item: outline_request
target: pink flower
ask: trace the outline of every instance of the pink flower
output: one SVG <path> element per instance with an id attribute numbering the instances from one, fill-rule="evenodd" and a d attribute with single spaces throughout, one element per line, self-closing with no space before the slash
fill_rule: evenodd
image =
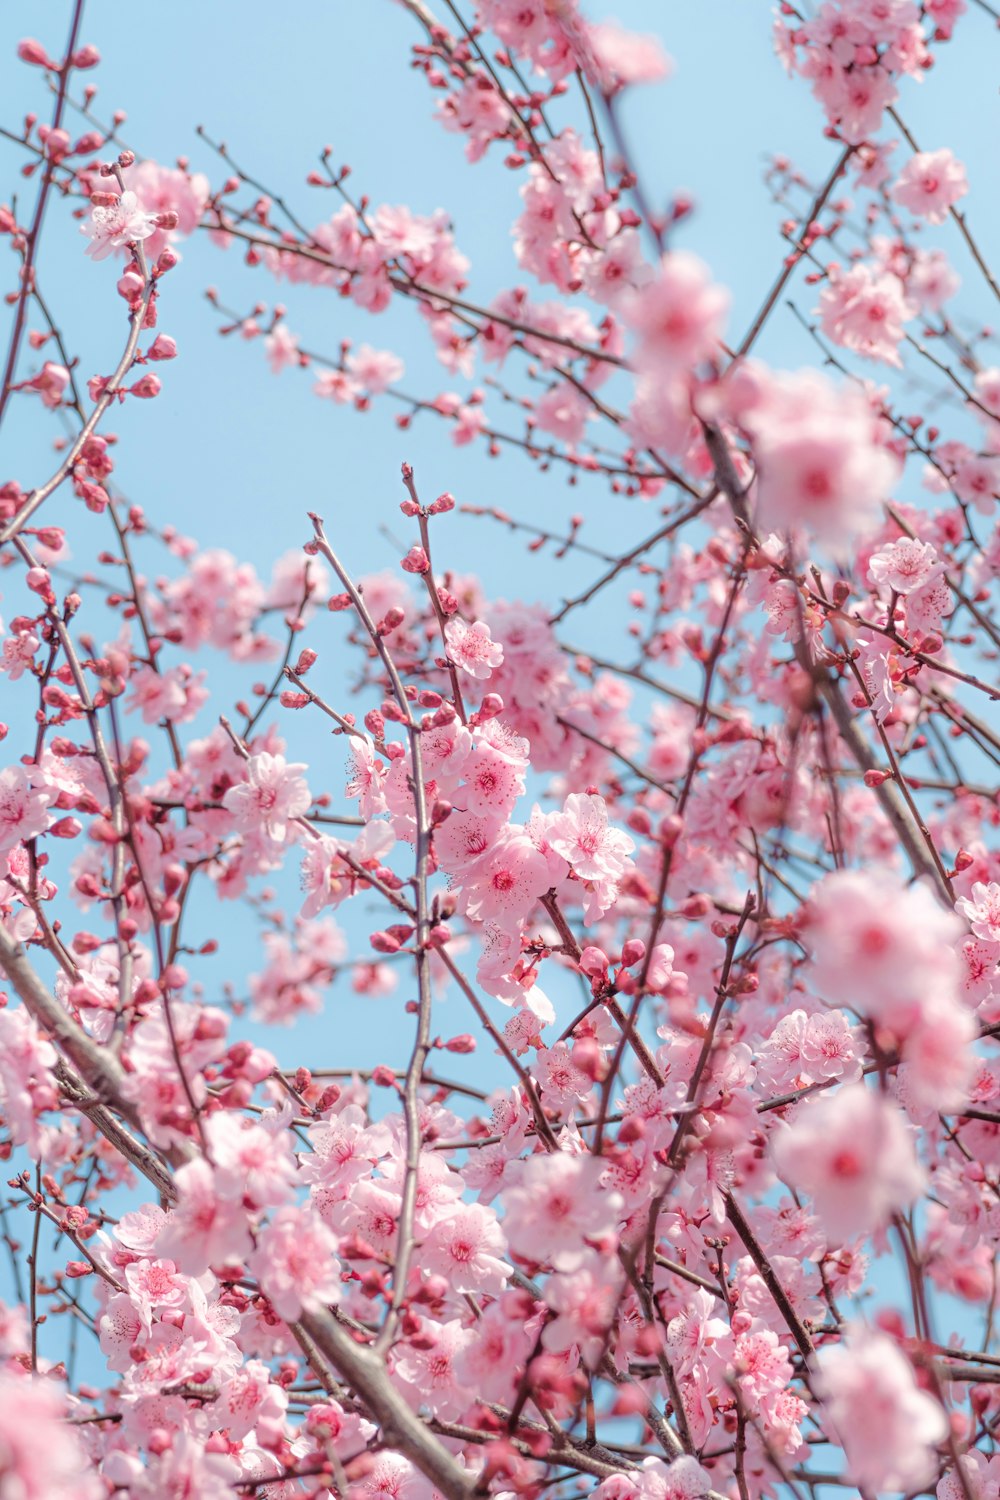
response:
<path id="1" fill-rule="evenodd" d="M 933 1450 L 948 1434 L 947 1418 L 937 1400 L 918 1388 L 911 1365 L 890 1337 L 856 1324 L 840 1343 L 825 1345 L 819 1353 L 815 1384 L 834 1435 L 844 1448 L 850 1477 L 858 1485 L 872 1492 L 921 1490 L 937 1471 L 937 1456 Z"/>
<path id="2" fill-rule="evenodd" d="M 473 869 L 463 891 L 464 908 L 471 919 L 480 922 L 495 920 L 501 925 L 526 914 L 537 899 L 548 890 L 552 882 L 547 862 L 527 836 L 512 827 L 498 836 L 482 859 Z"/>
<path id="3" fill-rule="evenodd" d="M 901 367 L 899 345 L 904 333 L 904 323 L 916 316 L 917 308 L 906 299 L 901 281 L 892 274 L 879 272 L 868 265 L 858 264 L 845 273 L 834 267 L 830 267 L 827 284 L 820 295 L 819 312 L 823 331 L 837 344 L 864 356 Z"/>
<path id="4" fill-rule="evenodd" d="M 66 1420 L 66 1403 L 58 1382 L 5 1370 L 0 1376 L 0 1470 L 3 1492 L 14 1500 L 95 1500 L 106 1493 L 82 1446 L 76 1430 Z"/>
<path id="5" fill-rule="evenodd" d="M 172 1260 L 180 1271 L 191 1276 L 200 1276 L 213 1265 L 223 1265 L 231 1262 L 241 1265 L 252 1247 L 247 1214 L 239 1198 L 219 1186 L 214 1171 L 207 1161 L 199 1159 L 181 1166 L 175 1175 L 179 1201 L 169 1215 L 156 1240 L 157 1255 Z"/>
<path id="6" fill-rule="evenodd" d="M 113 206 L 93 206 L 90 221 L 80 226 L 82 232 L 89 236 L 91 242 L 86 252 L 95 260 L 105 259 L 113 249 L 150 238 L 156 227 L 154 217 L 144 209 L 133 191 L 125 191 Z"/>
<path id="7" fill-rule="evenodd" d="M 284 368 L 299 364 L 299 349 L 297 339 L 283 322 L 278 322 L 264 340 L 264 346 L 272 374 L 279 374 Z"/>
<path id="8" fill-rule="evenodd" d="M 504 1289 L 511 1267 L 502 1259 L 504 1236 L 493 1210 L 481 1204 L 462 1204 L 434 1225 L 420 1249 L 420 1263 L 425 1269 L 445 1276 L 455 1292 L 496 1296 Z"/>
<path id="9" fill-rule="evenodd" d="M 916 215 L 936 224 L 943 222 L 952 206 L 968 192 L 968 182 L 963 165 L 947 147 L 936 151 L 916 153 L 910 160 L 890 190 L 890 196 Z"/>
<path id="10" fill-rule="evenodd" d="M 69 370 L 63 365 L 46 360 L 40 372 L 27 382 L 25 389 L 33 391 L 40 395 L 45 406 L 51 410 L 60 405 L 65 390 L 69 383 L 70 377 Z"/>
<path id="11" fill-rule="evenodd" d="M 495 669 L 502 664 L 504 657 L 502 645 L 492 640 L 489 626 L 480 620 L 470 625 L 457 617 L 446 622 L 445 633 L 450 659 L 459 667 L 478 680 L 488 680 Z"/>
<path id="12" fill-rule="evenodd" d="M 347 355 L 345 362 L 358 388 L 364 390 L 369 396 L 383 393 L 393 384 L 402 378 L 405 369 L 403 361 L 391 351 L 379 351 L 366 344 Z"/>
<path id="13" fill-rule="evenodd" d="M 558 1271 L 546 1281 L 544 1292 L 546 1304 L 557 1315 L 546 1325 L 542 1336 L 543 1347 L 554 1352 L 564 1352 L 574 1347 L 579 1349 L 581 1359 L 588 1368 L 594 1368 L 604 1351 L 610 1328 L 614 1327 L 622 1290 L 622 1275 L 618 1263 L 589 1250 L 583 1264 L 573 1271 Z"/>
<path id="14" fill-rule="evenodd" d="M 715 355 L 724 329 L 730 298 L 725 290 L 711 282 L 708 269 L 700 259 L 685 250 L 664 255 L 654 278 L 630 296 L 625 306 L 626 320 L 638 336 L 636 363 L 638 369 L 659 374 L 688 373 L 701 361 Z"/>
<path id="15" fill-rule="evenodd" d="M 278 1315 L 287 1321 L 295 1320 L 304 1309 L 310 1310 L 335 1303 L 340 1299 L 341 1286 L 336 1237 L 313 1210 L 288 1206 L 279 1210 L 258 1238 L 258 1247 L 249 1258 L 249 1266 Z"/>
<path id="16" fill-rule="evenodd" d="M 885 586 L 900 594 L 907 594 L 926 585 L 941 569 L 936 548 L 930 543 L 924 543 L 915 538 L 904 537 L 897 541 L 886 545 L 872 555 L 869 564 L 869 574 L 876 584 Z"/>
<path id="17" fill-rule="evenodd" d="M 619 1193 L 601 1188 L 600 1184 L 606 1163 L 587 1154 L 558 1153 L 530 1157 L 524 1164 L 517 1184 L 506 1192 L 504 1226 L 510 1248 L 523 1259 L 551 1265 L 558 1270 L 573 1271 L 587 1259 L 587 1240 L 605 1242 L 614 1238 L 624 1203 Z"/>
<path id="18" fill-rule="evenodd" d="M 35 838 L 48 828 L 50 821 L 48 810 L 52 797 L 48 791 L 35 789 L 24 766 L 16 765 L 0 770 L 0 855 L 7 852 L 20 842 Z"/>
<path id="19" fill-rule="evenodd" d="M 878 1092 L 861 1083 L 841 1087 L 834 1093 L 813 1098 L 797 1106 L 788 1125 L 774 1134 L 771 1152 L 779 1175 L 794 1189 L 809 1194 L 831 1244 L 840 1243 L 858 1233 L 867 1233 L 883 1226 L 891 1214 L 907 1207 L 922 1193 L 926 1178 L 916 1159 L 912 1137 L 898 1108 Z"/>
<path id="20" fill-rule="evenodd" d="M 233 814 L 236 826 L 252 833 L 263 833 L 277 843 L 285 842 L 288 836 L 288 823 L 307 812 L 311 802 L 308 786 L 299 773 L 307 768 L 301 763 L 287 764 L 283 756 L 262 752 L 249 758 L 245 765 L 246 782 L 228 789 L 223 798 L 223 805 Z"/>
<path id="21" fill-rule="evenodd" d="M 557 815 L 547 829 L 547 838 L 551 848 L 565 859 L 579 879 L 593 881 L 619 879 L 629 862 L 627 857 L 635 850 L 635 843 L 628 835 L 610 825 L 605 800 L 601 796 L 573 793 L 566 798 L 563 812 Z"/>
<path id="22" fill-rule="evenodd" d="M 783 531 L 801 527 L 836 554 L 845 550 L 853 536 L 876 529 L 897 472 L 897 463 L 876 440 L 876 419 L 864 394 L 854 386 L 836 386 L 818 371 L 805 370 L 795 375 L 762 376 L 755 404 L 742 420 L 753 438 L 753 450 L 758 464 L 757 517 L 761 529 Z"/>
<path id="23" fill-rule="evenodd" d="M 994 883 L 975 882 L 971 887 L 970 896 L 961 898 L 956 903 L 956 908 L 968 920 L 974 936 L 988 941 L 1000 943 L 1000 884 Z"/>

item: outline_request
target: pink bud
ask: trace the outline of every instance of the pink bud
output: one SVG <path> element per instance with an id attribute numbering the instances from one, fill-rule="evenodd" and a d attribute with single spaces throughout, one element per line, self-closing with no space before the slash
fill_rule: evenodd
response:
<path id="1" fill-rule="evenodd" d="M 423 575 L 429 572 L 430 564 L 427 554 L 421 546 L 413 546 L 401 563 L 403 570 L 411 573 Z"/>
<path id="2" fill-rule="evenodd" d="M 70 1260 L 66 1265 L 64 1274 L 69 1278 L 78 1279 L 89 1276 L 93 1274 L 93 1268 L 88 1262 L 76 1260 Z"/>
<path id="3" fill-rule="evenodd" d="M 437 514 L 449 512 L 455 508 L 455 499 L 448 491 L 438 496 L 429 508 L 428 514 Z"/>
<path id="4" fill-rule="evenodd" d="M 175 340 L 167 334 L 159 333 L 147 352 L 147 358 L 156 361 L 174 359 L 177 354 L 177 348 Z"/>
<path id="5" fill-rule="evenodd" d="M 17 55 L 19 59 L 31 65 L 51 68 L 55 66 L 51 61 L 41 44 L 33 38 L 26 38 L 19 43 L 17 49 Z"/>
<path id="6" fill-rule="evenodd" d="M 154 373 L 147 373 L 138 380 L 130 389 L 131 394 L 144 399 L 154 398 L 159 394 L 162 388 L 162 382 Z"/>
<path id="7" fill-rule="evenodd" d="M 646 945 L 641 939 L 628 939 L 622 948 L 621 962 L 626 967 L 632 967 L 642 962 L 646 952 Z"/>
<path id="8" fill-rule="evenodd" d="M 609 959 L 602 949 L 595 946 L 588 946 L 583 949 L 579 961 L 579 966 L 582 972 L 593 978 L 603 978 L 607 973 L 609 966 Z"/>
<path id="9" fill-rule="evenodd" d="M 31 590 L 44 597 L 51 597 L 51 582 L 49 573 L 43 568 L 35 566 L 29 569 L 26 576 L 26 583 Z"/>
<path id="10" fill-rule="evenodd" d="M 91 44 L 86 44 L 71 55 L 71 62 L 73 67 L 79 70 L 87 70 L 96 66 L 100 63 L 101 57 L 97 48 Z"/>
<path id="11" fill-rule="evenodd" d="M 495 693 L 487 693 L 481 701 L 479 712 L 480 719 L 493 719 L 503 712 L 504 704 L 502 697 Z"/>
<path id="12" fill-rule="evenodd" d="M 863 780 L 866 787 L 873 789 L 880 787 L 887 781 L 892 780 L 892 773 L 888 771 L 873 769 L 869 769 L 864 774 Z"/>
<path id="13" fill-rule="evenodd" d="M 461 1034 L 450 1039 L 444 1043 L 444 1049 L 456 1054 L 467 1054 L 476 1051 L 476 1040 L 469 1034 Z"/>

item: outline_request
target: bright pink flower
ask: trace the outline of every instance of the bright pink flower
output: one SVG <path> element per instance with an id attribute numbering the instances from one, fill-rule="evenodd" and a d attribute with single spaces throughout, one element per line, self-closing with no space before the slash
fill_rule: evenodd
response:
<path id="1" fill-rule="evenodd" d="M 933 1397 L 918 1387 L 911 1366 L 890 1336 L 856 1324 L 841 1343 L 824 1345 L 819 1355 L 815 1380 L 832 1435 L 843 1446 L 851 1480 L 872 1492 L 921 1490 L 936 1471 L 937 1457 L 933 1448 L 947 1436 L 948 1422 L 944 1411 Z"/>
<path id="2" fill-rule="evenodd" d="M 40 395 L 45 406 L 50 409 L 54 409 L 60 405 L 65 391 L 70 381 L 70 374 L 66 366 L 47 360 L 39 373 L 26 383 L 25 389 L 33 391 Z"/>
<path id="3" fill-rule="evenodd" d="M 911 158 L 890 190 L 890 196 L 916 215 L 936 224 L 944 222 L 950 208 L 968 192 L 968 182 L 963 165 L 947 147 L 936 151 L 917 153 Z"/>
<path id="4" fill-rule="evenodd" d="M 899 1109 L 877 1091 L 859 1083 L 842 1087 L 834 1093 L 810 1099 L 794 1108 L 789 1124 L 777 1130 L 772 1140 L 772 1153 L 777 1171 L 790 1186 L 810 1196 L 831 1245 L 883 1226 L 891 1214 L 906 1208 L 922 1193 L 926 1180 L 915 1156 L 913 1138 Z"/>

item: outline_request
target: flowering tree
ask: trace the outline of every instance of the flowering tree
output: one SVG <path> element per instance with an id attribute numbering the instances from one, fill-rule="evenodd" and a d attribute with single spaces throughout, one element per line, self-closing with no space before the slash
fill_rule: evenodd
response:
<path id="1" fill-rule="evenodd" d="M 776 160 L 767 180 L 785 215 L 783 257 L 749 329 L 734 328 L 708 265 L 677 243 L 690 203 L 656 209 L 628 151 L 621 100 L 670 69 L 657 41 L 586 19 L 574 0 L 489 0 L 432 11 L 412 0 L 413 61 L 471 162 L 499 157 L 521 187 L 513 244 L 525 282 L 477 302 L 451 220 L 369 200 L 324 150 L 308 186 L 326 198 L 316 227 L 214 145 L 214 176 L 154 163 L 94 109 L 80 0 L 63 50 L 22 42 L 40 109 L 12 132 L 28 187 L 0 211 L 13 263 L 0 421 L 44 405 L 60 425 L 52 471 L 6 478 L 0 493 L 8 754 L 0 778 L 0 1082 L 9 1294 L 0 1318 L 0 1496 L 31 1500 L 251 1495 L 362 1500 L 595 1492 L 605 1500 L 814 1495 L 818 1485 L 979 1500 L 1000 1495 L 994 1252 L 1000 1233 L 1000 857 L 996 845 L 1000 373 L 987 359 L 998 289 L 966 213 L 967 174 L 950 149 L 912 136 L 906 93 L 961 28 L 986 36 L 985 1 L 860 0 L 779 6 L 777 57 L 811 89 L 831 160 L 820 183 Z M 403 466 L 401 569 L 364 578 L 351 572 L 351 533 L 289 508 L 289 547 L 268 585 L 231 555 L 198 548 L 117 490 L 114 413 L 185 375 L 169 326 L 182 240 L 201 232 L 274 280 L 378 314 L 413 303 L 455 391 L 409 393 L 397 354 L 367 346 L 307 347 L 278 304 L 236 312 L 211 294 L 223 332 L 262 341 L 273 369 L 309 371 L 321 399 L 396 403 L 400 428 L 438 418 L 447 437 L 585 483 L 607 508 L 635 496 L 659 511 L 646 539 L 618 554 L 590 546 L 582 513 L 557 532 L 515 513 L 481 513 L 551 559 L 592 559 L 592 583 L 571 599 L 489 598 L 449 539 L 450 492 L 431 499 Z M 371 1007 L 372 1066 L 345 1070 L 331 1025 L 328 1054 L 281 1069 L 260 1030 L 317 1012 L 333 986 Z M 109 374 L 69 345 L 41 252 L 45 240 L 80 238 L 75 290 L 105 302 L 120 351 Z M 240 1027 L 243 945 L 224 955 L 234 986 L 213 1004 L 204 981 L 215 903 L 236 903 L 265 956 L 247 982 L 254 1029 Z M 754 359 L 756 342 L 794 287 L 814 365 L 789 374 Z M 580 652 L 566 635 L 625 584 L 628 661 Z M 304 724 L 324 720 L 349 759 L 347 782 L 296 758 Z M 410 1036 L 405 1070 L 379 1065 L 382 994 Z M 269 674 L 235 709 L 219 664 L 227 659 Z M 354 652 L 350 694 L 332 671 L 330 639 Z M 912 379 L 935 416 L 912 415 Z"/>

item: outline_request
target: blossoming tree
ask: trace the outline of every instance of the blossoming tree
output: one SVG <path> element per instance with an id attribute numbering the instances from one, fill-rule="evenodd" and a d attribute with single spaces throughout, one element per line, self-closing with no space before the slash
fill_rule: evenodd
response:
<path id="1" fill-rule="evenodd" d="M 997 849 L 1000 369 L 988 362 L 999 288 L 978 241 L 965 170 L 949 148 L 911 134 L 906 93 L 945 46 L 982 45 L 996 16 L 983 1 L 843 0 L 778 8 L 777 57 L 813 91 L 831 162 L 822 182 L 777 161 L 767 176 L 785 215 L 781 260 L 750 327 L 736 329 L 709 265 L 678 242 L 688 203 L 657 211 L 628 151 L 621 98 L 669 71 L 658 42 L 588 18 L 576 0 L 478 0 L 431 9 L 409 0 L 414 64 L 471 162 L 500 157 L 521 186 L 512 244 L 525 282 L 477 301 L 451 218 L 376 203 L 324 151 L 308 189 L 326 197 L 318 225 L 214 146 L 206 175 L 153 162 L 95 109 L 79 0 L 62 51 L 24 40 L 40 109 L 11 131 L 26 187 L 0 209 L 10 291 L 0 422 L 42 405 L 59 425 L 51 470 L 0 478 L 5 755 L 0 777 L 0 1139 L 10 1175 L 2 1210 L 9 1296 L 0 1309 L 0 1496 L 28 1500 L 254 1496 L 351 1500 L 597 1493 L 604 1500 L 797 1497 L 839 1487 L 983 1500 L 999 1494 L 995 1247 L 1000 1236 L 1000 854 Z M 453 495 L 428 496 L 404 465 L 399 570 L 356 577 L 349 531 L 289 508 L 289 548 L 268 584 L 228 552 L 203 552 L 117 488 L 114 413 L 185 377 L 170 321 L 182 241 L 199 233 L 274 282 L 378 314 L 413 303 L 453 390 L 409 392 L 398 355 L 369 345 L 314 349 L 274 303 L 235 313 L 214 293 L 210 314 L 341 405 L 395 402 L 400 427 L 437 419 L 443 438 L 586 483 L 608 508 L 634 497 L 658 513 L 644 541 L 616 554 L 589 545 L 584 514 L 551 531 L 515 511 L 480 516 L 553 559 L 591 559 L 593 581 L 574 598 L 488 597 L 449 537 Z M 121 345 L 110 372 L 68 344 L 42 232 L 79 245 L 74 295 L 117 289 Z M 262 1028 L 335 1007 L 343 990 L 370 1009 L 371 1067 L 345 1069 L 331 1023 L 327 1054 L 279 1068 Z M 254 1029 L 201 981 L 220 902 L 240 911 L 246 939 L 222 954 L 238 987 L 260 928 L 265 956 L 246 981 Z M 632 657 L 612 661 L 571 646 L 566 619 L 599 615 L 625 580 Z M 794 287 L 813 366 L 789 373 L 757 361 L 755 345 Z M 347 781 L 301 759 L 302 726 L 322 723 L 349 757 Z M 248 701 L 231 706 L 218 665 L 272 663 Z M 406 1068 L 380 1064 L 381 1004 L 408 1035 Z M 929 381 L 933 421 L 904 404 L 903 376 Z M 322 643 L 335 637 L 357 666 L 347 695 Z M 953 311 L 961 276 L 980 313 Z"/>

